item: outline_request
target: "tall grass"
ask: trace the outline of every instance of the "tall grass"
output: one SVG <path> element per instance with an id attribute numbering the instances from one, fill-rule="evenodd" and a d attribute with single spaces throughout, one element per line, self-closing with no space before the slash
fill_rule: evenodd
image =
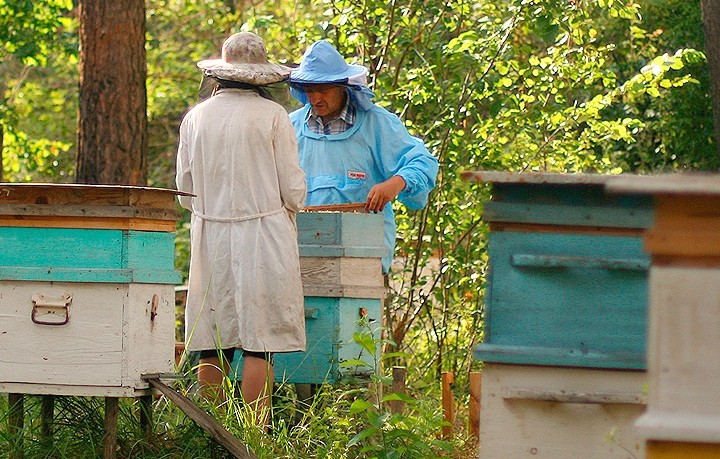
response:
<path id="1" fill-rule="evenodd" d="M 448 442 L 439 440 L 442 423 L 441 405 L 435 388 L 409 388 L 404 414 L 391 414 L 386 407 L 386 402 L 368 389 L 388 381 L 376 377 L 376 384 L 368 385 L 366 381 L 346 381 L 333 385 L 320 385 L 311 400 L 299 400 L 293 384 L 277 384 L 274 394 L 270 431 L 265 432 L 252 421 L 252 415 L 231 381 L 227 381 L 227 402 L 221 406 L 210 406 L 197 397 L 192 372 L 188 372 L 185 379 L 175 383 L 175 389 L 194 399 L 199 406 L 206 410 L 260 458 L 328 459 L 383 458 L 472 458 L 476 456 L 476 440 L 466 438 L 462 430 Z M 50 437 L 44 437 L 40 419 L 42 396 L 25 396 L 23 429 L 15 434 L 10 434 L 8 428 L 8 398 L 3 396 L 0 400 L 0 458 L 21 452 L 24 458 L 82 459 L 103 457 L 104 403 L 102 398 L 80 397 L 56 397 Z M 175 459 L 226 458 L 230 455 L 177 407 L 164 397 L 155 397 L 153 401 L 152 430 L 149 437 L 139 421 L 140 399 L 121 398 L 118 420 L 117 458 L 171 458 Z M 392 394 L 386 394 L 385 399 L 393 399 Z"/>

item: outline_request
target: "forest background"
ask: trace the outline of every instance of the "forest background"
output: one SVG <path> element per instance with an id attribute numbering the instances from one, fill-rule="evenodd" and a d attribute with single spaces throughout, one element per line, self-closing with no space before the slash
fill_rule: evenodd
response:
<path id="1" fill-rule="evenodd" d="M 434 398 L 441 371 L 454 371 L 457 399 L 467 400 L 467 372 L 481 368 L 470 351 L 482 337 L 487 228 L 482 220 L 482 203 L 489 198 L 488 186 L 463 182 L 459 173 L 465 170 L 542 171 L 577 173 L 648 173 L 683 170 L 718 170 L 720 162 L 714 133 L 711 86 L 705 54 L 700 0 L 496 0 L 492 1 L 390 0 L 298 0 L 294 1 L 146 0 L 147 115 L 146 184 L 173 189 L 178 127 L 185 111 L 197 101 L 201 74 L 195 63 L 218 54 L 224 38 L 237 31 L 252 30 L 266 40 L 271 60 L 296 65 L 306 47 L 319 38 L 328 39 L 351 61 L 367 66 L 377 103 L 398 114 L 439 160 L 442 169 L 426 210 L 411 212 L 398 205 L 398 262 L 393 273 L 393 291 L 385 315 L 385 368 L 399 364 L 408 367 L 408 384 L 414 397 Z M 77 3 L 70 0 L 0 0 L 0 152 L 2 156 L 2 182 L 75 182 L 78 157 L 78 101 L 79 55 Z M 188 258 L 188 225 L 185 213 L 177 233 L 177 267 L 186 275 Z"/>

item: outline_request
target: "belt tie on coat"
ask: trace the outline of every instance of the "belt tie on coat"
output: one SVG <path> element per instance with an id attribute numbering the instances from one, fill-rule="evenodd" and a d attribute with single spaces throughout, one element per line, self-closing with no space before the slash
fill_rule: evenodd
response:
<path id="1" fill-rule="evenodd" d="M 193 214 L 202 219 L 207 221 L 222 222 L 239 222 L 256 219 L 272 215 L 278 214 L 285 211 L 285 207 L 270 211 L 245 216 L 235 217 L 216 217 L 207 215 L 197 211 L 193 206 L 192 210 Z"/>

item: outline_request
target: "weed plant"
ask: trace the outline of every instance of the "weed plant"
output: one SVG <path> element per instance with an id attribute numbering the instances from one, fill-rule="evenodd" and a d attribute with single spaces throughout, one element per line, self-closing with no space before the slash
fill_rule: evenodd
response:
<path id="1" fill-rule="evenodd" d="M 443 425 L 439 384 L 407 388 L 406 394 L 385 393 L 384 388 L 390 386 L 390 377 L 375 374 L 361 379 L 347 378 L 333 385 L 324 384 L 314 387 L 315 393 L 308 399 L 299 399 L 295 384 L 277 383 L 273 395 L 271 425 L 267 433 L 253 421 L 254 412 L 242 401 L 236 381 L 225 379 L 226 402 L 219 406 L 208 404 L 198 396 L 194 368 L 184 364 L 183 378 L 173 384 L 175 389 L 193 399 L 260 459 L 421 459 L 444 458 L 471 459 L 477 456 L 477 441 L 465 436 L 462 427 L 453 439 L 440 440 Z M 32 459 L 87 459 L 103 457 L 104 415 L 104 399 L 95 397 L 54 397 L 54 413 L 51 425 L 42 426 L 41 415 L 43 396 L 25 395 L 23 408 L 24 420 L 20 432 L 10 432 L 8 397 L 0 397 L 0 457 Z M 228 452 L 166 397 L 156 396 L 152 403 L 151 430 L 145 429 L 140 422 L 141 399 L 123 398 L 119 402 L 117 449 L 117 458 L 160 459 L 210 459 L 231 457 Z M 370 330 L 356 333 L 354 339 L 374 361 L 355 360 L 342 363 L 344 367 L 365 365 L 378 367 L 378 346 Z M 403 401 L 403 412 L 392 413 L 389 409 L 390 401 Z"/>
<path id="2" fill-rule="evenodd" d="M 333 386 L 326 384 L 319 386 L 311 400 L 299 400 L 292 385 L 282 384 L 277 387 L 273 399 L 273 410 L 270 431 L 265 433 L 252 422 L 250 412 L 238 397 L 230 397 L 224 406 L 218 407 L 195 401 L 220 422 L 259 458 L 305 458 L 342 459 L 369 458 L 475 458 L 474 442 L 459 435 L 450 441 L 438 440 L 443 423 L 438 401 L 430 398 L 420 399 L 401 397 L 407 403 L 403 414 L 392 414 L 385 409 L 386 402 L 397 398 L 392 394 L 384 395 L 385 402 L 373 402 L 376 396 L 367 385 L 348 381 Z M 99 458 L 103 456 L 104 402 L 102 398 L 78 397 L 55 397 L 55 409 L 49 438 L 43 435 L 40 419 L 42 396 L 25 395 L 24 424 L 21 432 L 9 434 L 7 397 L 0 397 L 0 419 L 3 427 L 0 431 L 0 457 L 71 459 Z M 117 458 L 225 459 L 231 456 L 178 408 L 164 397 L 157 397 L 153 403 L 153 422 L 150 439 L 139 422 L 140 401 L 127 398 L 121 399 L 118 420 Z"/>

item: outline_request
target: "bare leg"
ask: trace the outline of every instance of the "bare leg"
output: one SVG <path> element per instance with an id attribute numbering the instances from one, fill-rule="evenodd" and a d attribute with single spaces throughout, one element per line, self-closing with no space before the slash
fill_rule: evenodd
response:
<path id="1" fill-rule="evenodd" d="M 257 423 L 267 429 L 269 421 L 271 402 L 272 388 L 274 377 L 274 370 L 272 364 L 261 358 L 245 355 L 243 363 L 241 390 L 244 401 L 252 408 L 255 413 Z"/>
<path id="2" fill-rule="evenodd" d="M 201 395 L 205 400 L 222 404 L 225 400 L 224 392 L 222 386 L 226 372 L 224 362 L 218 357 L 204 358 L 200 360 L 197 374 Z"/>

